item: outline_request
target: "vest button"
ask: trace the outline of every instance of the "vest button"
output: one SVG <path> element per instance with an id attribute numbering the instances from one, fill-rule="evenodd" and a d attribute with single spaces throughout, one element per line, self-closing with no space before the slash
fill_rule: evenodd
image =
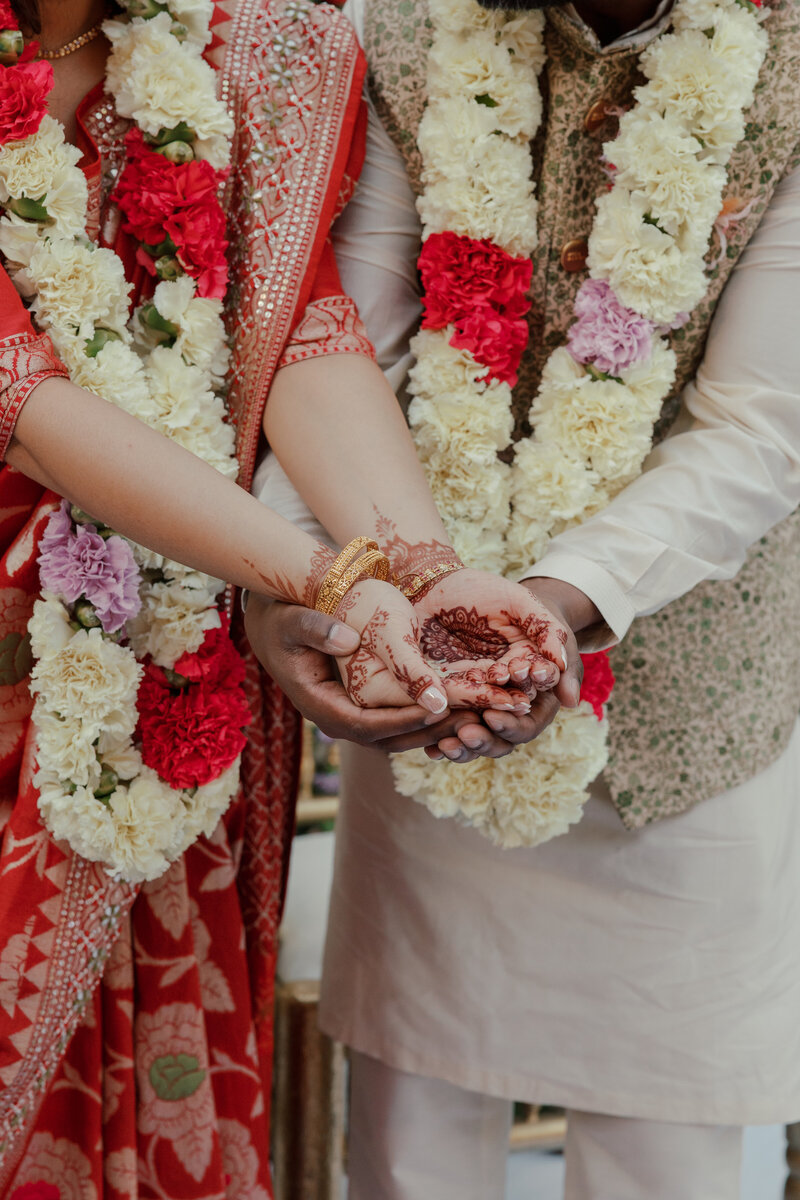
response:
<path id="1" fill-rule="evenodd" d="M 584 121 L 584 128 L 586 133 L 590 135 L 594 134 L 603 127 L 608 119 L 608 114 L 606 110 L 606 100 L 602 99 L 597 101 L 590 107 L 585 116 Z"/>
<path id="2" fill-rule="evenodd" d="M 588 245 L 586 239 L 573 239 L 563 245 L 560 255 L 560 262 L 564 270 L 570 273 L 576 273 L 585 270 L 588 254 Z"/>

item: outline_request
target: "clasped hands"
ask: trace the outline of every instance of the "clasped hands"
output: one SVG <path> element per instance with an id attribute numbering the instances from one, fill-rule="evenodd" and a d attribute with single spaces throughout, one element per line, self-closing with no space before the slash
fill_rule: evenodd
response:
<path id="1" fill-rule="evenodd" d="M 414 606 L 393 586 L 368 579 L 352 587 L 335 618 L 298 607 L 251 596 L 246 615 L 246 631 L 257 657 L 297 708 L 330 736 L 394 752 L 425 746 L 428 756 L 463 763 L 482 755 L 498 758 L 537 736 L 551 721 L 561 705 L 571 707 L 578 703 L 582 668 L 573 631 L 596 620 L 596 611 L 581 591 L 553 579 L 539 579 L 520 586 L 486 573 L 464 569 L 442 579 Z"/>

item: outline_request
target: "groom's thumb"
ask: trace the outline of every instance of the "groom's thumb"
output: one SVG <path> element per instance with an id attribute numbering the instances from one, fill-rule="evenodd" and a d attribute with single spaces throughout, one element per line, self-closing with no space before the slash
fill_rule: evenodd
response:
<path id="1" fill-rule="evenodd" d="M 360 636 L 356 631 L 330 616 L 309 609 L 297 610 L 298 621 L 294 639 L 297 643 L 333 656 L 352 654 L 357 650 L 360 644 Z"/>

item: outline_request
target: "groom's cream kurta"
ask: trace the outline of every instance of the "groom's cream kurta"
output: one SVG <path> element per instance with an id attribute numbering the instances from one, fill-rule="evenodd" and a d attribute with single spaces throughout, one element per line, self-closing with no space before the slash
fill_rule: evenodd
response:
<path id="1" fill-rule="evenodd" d="M 532 850 L 502 851 L 453 821 L 437 821 L 421 806 L 394 793 L 388 760 L 381 753 L 347 746 L 322 1002 L 322 1027 L 333 1036 L 402 1070 L 445 1079 L 470 1089 L 518 1099 L 656 1120 L 736 1124 L 800 1119 L 800 728 L 781 756 L 756 778 L 681 814 L 634 831 L 625 831 L 600 779 L 581 822 L 564 837 Z M 733 573 L 753 542 L 800 503 L 800 346 L 796 312 L 800 293 L 800 171 L 785 179 L 728 285 L 715 319 L 698 380 L 683 396 L 690 410 L 652 461 L 644 478 L 604 513 L 555 543 L 540 570 L 574 582 L 594 598 L 612 631 L 621 636 L 634 616 L 653 611 L 700 580 Z M 355 298 L 389 380 L 400 390 L 408 365 L 407 344 L 419 315 L 414 263 L 420 230 L 403 162 L 372 109 L 366 166 L 358 192 L 336 230 L 336 249 L 345 288 Z M 257 480 L 263 498 L 297 520 L 305 519 L 274 463 L 266 462 Z M 643 512 L 670 555 L 656 572 L 641 553 Z M 742 720 L 753 705 L 768 703 L 769 679 L 742 697 Z M 724 539 L 713 534 L 719 511 L 729 515 Z M 703 686 L 700 660 L 686 687 Z M 713 460 L 705 452 L 711 430 L 718 432 Z M 762 487 L 754 486 L 755 466 L 764 467 Z M 351 16 L 359 26 L 359 4 L 351 2 Z"/>

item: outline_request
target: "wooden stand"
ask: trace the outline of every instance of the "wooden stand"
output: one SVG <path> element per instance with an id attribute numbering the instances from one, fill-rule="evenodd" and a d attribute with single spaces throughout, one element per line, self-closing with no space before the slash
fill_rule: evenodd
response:
<path id="1" fill-rule="evenodd" d="M 784 1193 L 785 1200 L 800 1200 L 800 1122 L 786 1126 L 787 1144 L 786 1157 L 789 1170 Z"/>
<path id="2" fill-rule="evenodd" d="M 340 1200 L 344 1152 L 344 1049 L 321 1033 L 317 1027 L 319 981 L 294 981 L 278 985 L 276 1001 L 275 1091 L 273 1109 L 273 1147 L 275 1200 Z"/>

